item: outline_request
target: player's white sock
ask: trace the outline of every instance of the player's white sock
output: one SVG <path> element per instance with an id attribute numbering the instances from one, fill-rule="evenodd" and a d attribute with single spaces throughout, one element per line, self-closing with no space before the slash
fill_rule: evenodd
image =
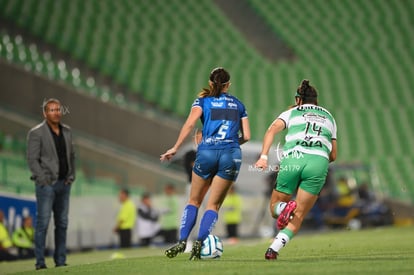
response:
<path id="1" fill-rule="evenodd" d="M 284 229 L 278 233 L 270 247 L 271 248 L 278 253 L 281 248 L 285 247 L 290 240 L 291 239 L 293 238 L 294 234 L 292 231 L 286 228 Z"/>
<path id="2" fill-rule="evenodd" d="M 276 204 L 274 208 L 274 213 L 277 215 L 275 216 L 279 216 L 282 211 L 283 211 L 287 204 L 286 202 L 280 202 Z"/>

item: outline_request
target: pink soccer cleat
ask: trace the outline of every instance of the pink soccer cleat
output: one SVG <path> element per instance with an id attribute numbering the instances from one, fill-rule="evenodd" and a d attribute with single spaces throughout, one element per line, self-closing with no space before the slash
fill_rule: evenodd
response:
<path id="1" fill-rule="evenodd" d="M 281 230 L 286 227 L 289 222 L 293 217 L 294 213 L 293 212 L 296 208 L 297 207 L 297 203 L 294 201 L 289 201 L 279 216 L 277 220 L 277 226 L 279 230 Z"/>

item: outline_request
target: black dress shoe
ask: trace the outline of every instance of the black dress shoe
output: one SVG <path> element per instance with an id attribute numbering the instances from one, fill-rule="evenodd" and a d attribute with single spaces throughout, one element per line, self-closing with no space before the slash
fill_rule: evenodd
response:
<path id="1" fill-rule="evenodd" d="M 45 269 L 47 269 L 47 266 L 44 264 L 40 265 L 36 265 L 36 270 Z"/>
<path id="2" fill-rule="evenodd" d="M 62 267 L 67 266 L 66 262 L 65 264 L 56 264 L 55 267 Z"/>

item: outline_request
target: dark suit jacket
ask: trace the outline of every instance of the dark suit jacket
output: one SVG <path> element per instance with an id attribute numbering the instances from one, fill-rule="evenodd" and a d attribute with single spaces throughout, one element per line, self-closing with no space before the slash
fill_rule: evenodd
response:
<path id="1" fill-rule="evenodd" d="M 53 137 L 48 126 L 46 121 L 44 121 L 33 128 L 28 132 L 27 143 L 27 161 L 32 174 L 31 179 L 35 181 L 36 183 L 41 185 L 52 184 L 58 179 L 59 171 L 59 161 Z M 66 183 L 72 183 L 75 179 L 75 155 L 70 127 L 66 125 L 62 124 L 62 132 L 65 140 L 66 146 L 68 169 L 68 173 L 66 179 Z"/>

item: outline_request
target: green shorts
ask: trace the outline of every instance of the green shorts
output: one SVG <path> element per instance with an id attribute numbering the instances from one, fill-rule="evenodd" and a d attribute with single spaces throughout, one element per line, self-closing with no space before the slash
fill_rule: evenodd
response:
<path id="1" fill-rule="evenodd" d="M 299 188 L 300 188 L 314 195 L 318 195 L 324 185 L 328 171 L 329 162 L 326 158 L 316 155 L 298 153 L 300 154 L 290 155 L 282 159 L 280 165 L 279 171 L 276 182 L 275 190 L 291 195 Z"/>

